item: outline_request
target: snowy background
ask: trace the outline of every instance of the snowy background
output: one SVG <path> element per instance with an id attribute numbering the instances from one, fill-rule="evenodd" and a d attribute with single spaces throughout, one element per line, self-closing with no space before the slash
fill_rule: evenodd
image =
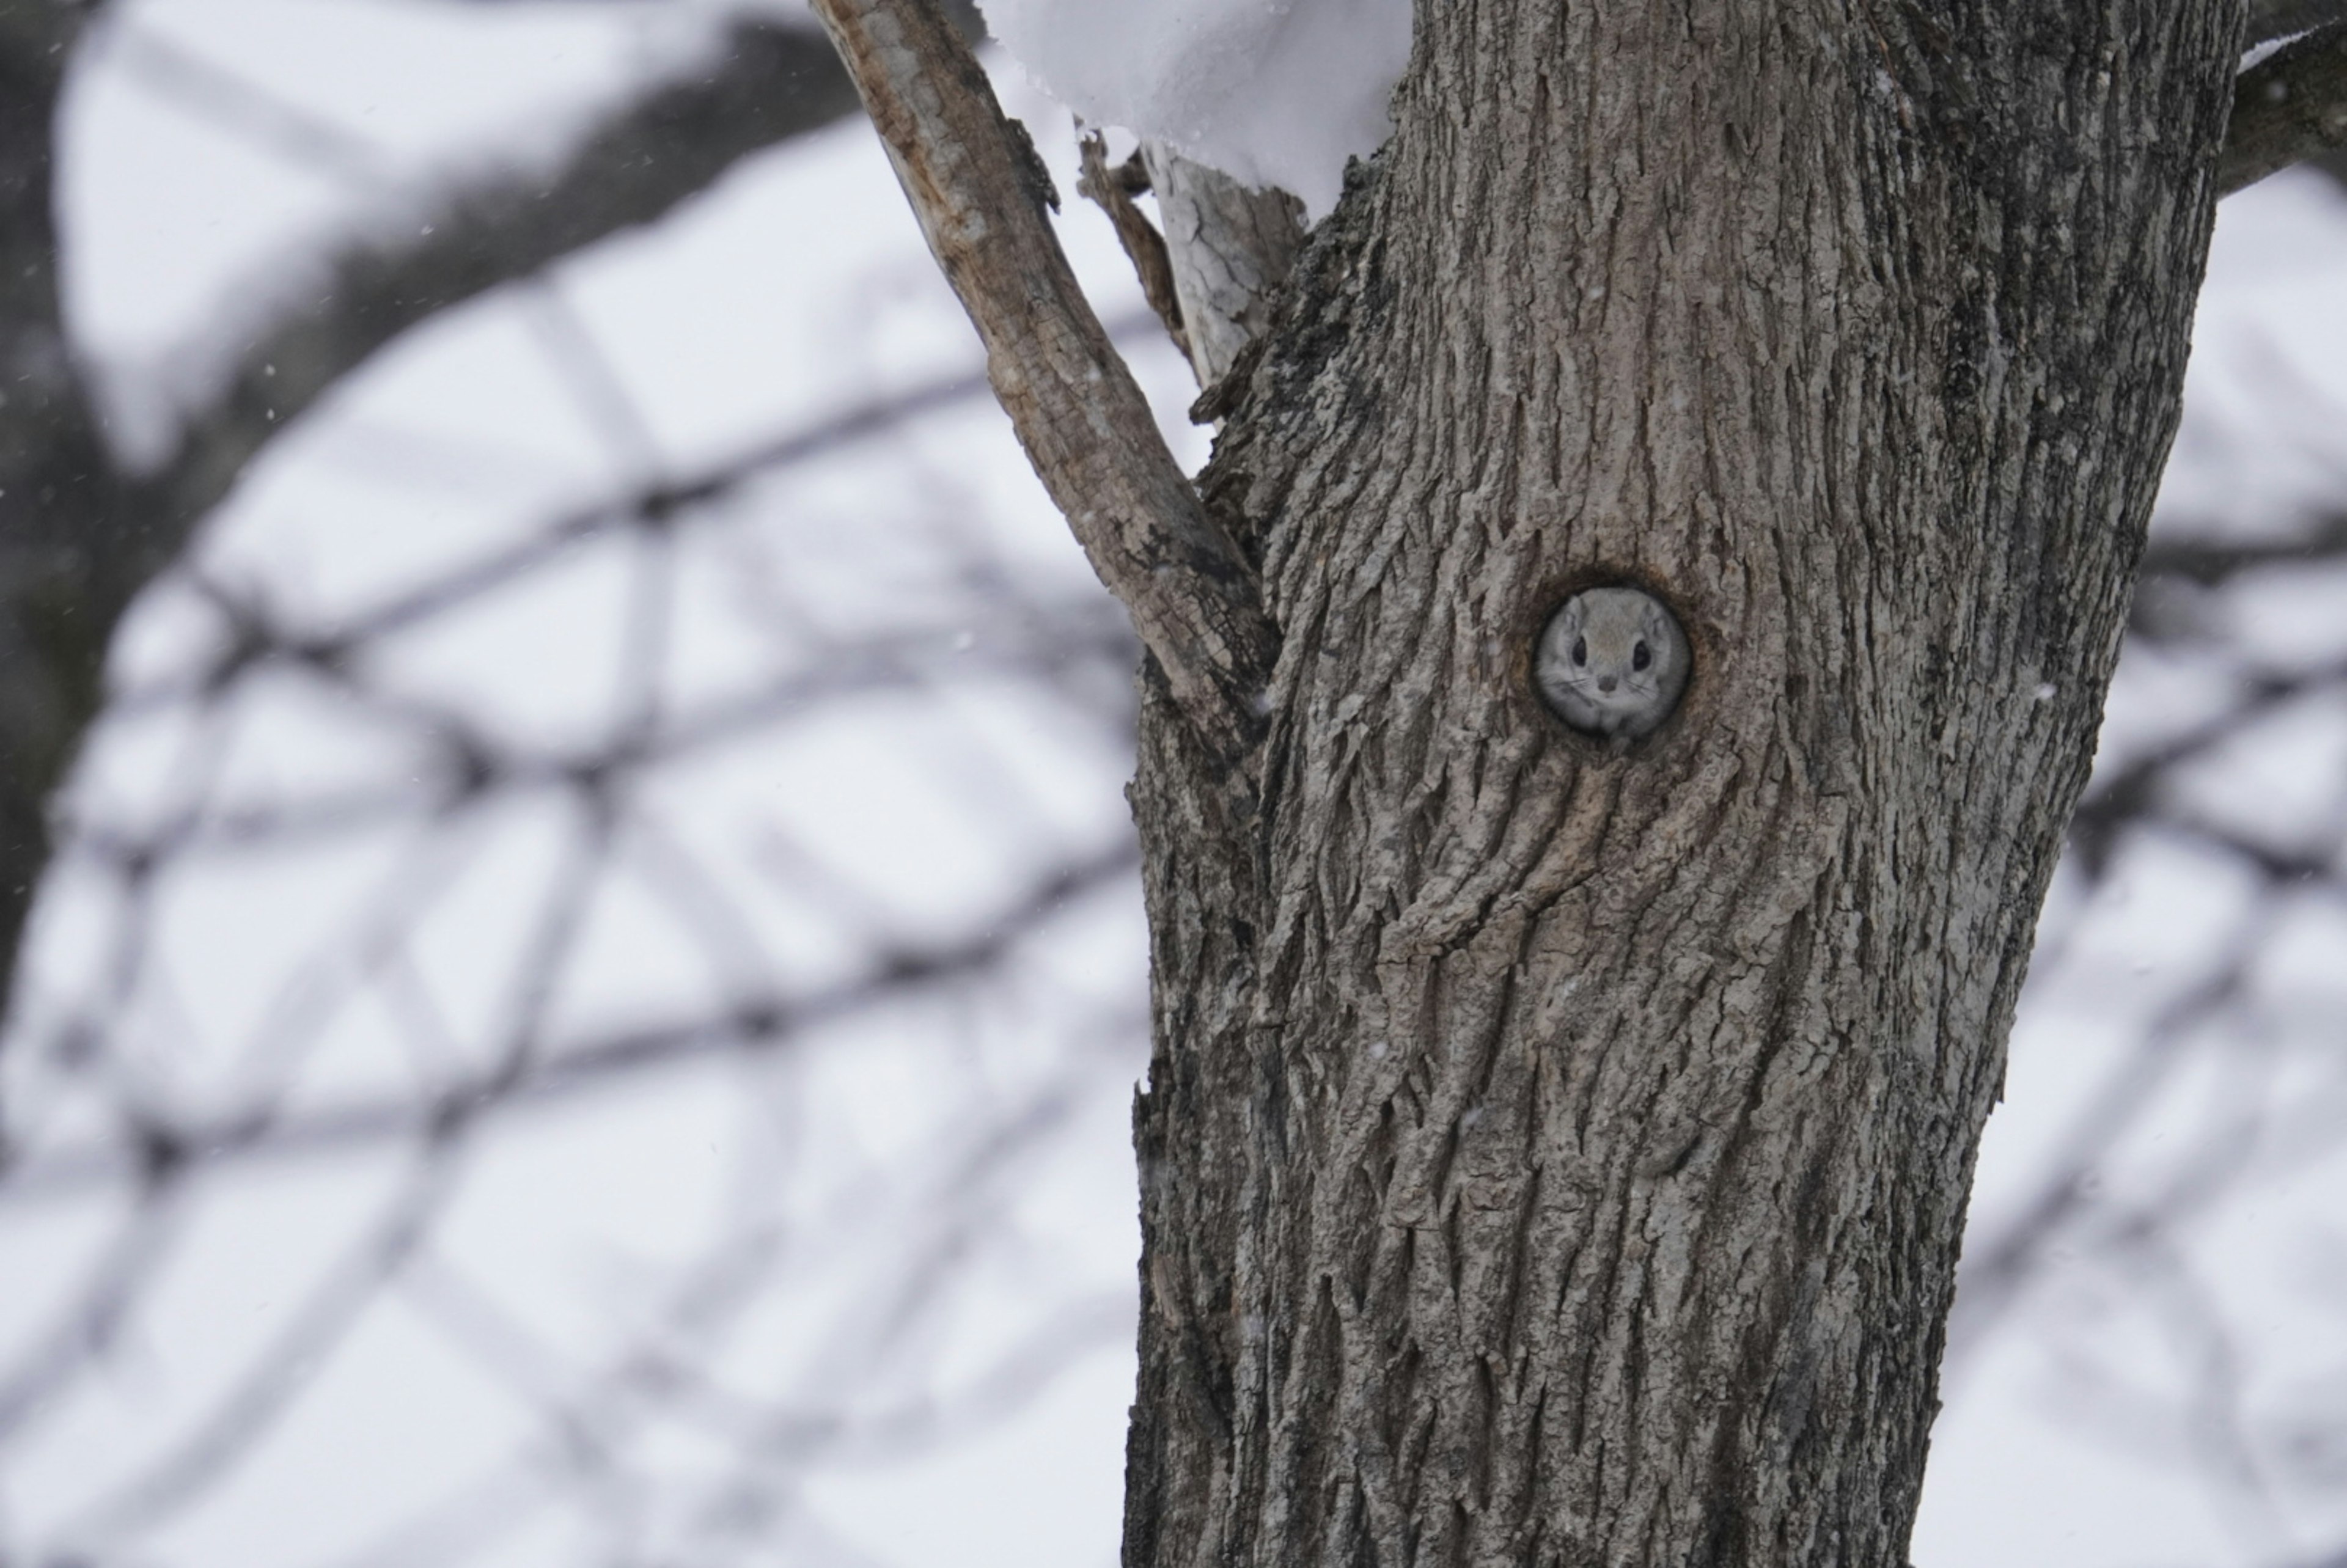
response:
<path id="1" fill-rule="evenodd" d="M 1126 1118 L 1144 1050 L 1143 937 L 1127 811 L 1133 647 L 982 392 L 974 345 L 865 126 L 852 119 L 754 156 L 659 225 L 614 238 L 413 330 L 285 432 L 120 636 L 110 712 L 76 780 L 0 1083 L 0 1556 L 11 1568 L 357 1568 L 750 1563 L 1103 1568 L 1115 1559 L 1136 1240 Z M 2347 196 L 2299 172 L 2228 202 L 2203 307 L 2187 420 L 2091 802 L 2053 901 L 1980 1184 L 1916 1559 L 1919 1568 L 2347 1563 Z M 62 140 L 70 315 L 127 441 L 149 441 L 347 236 L 386 233 L 483 169 L 551 161 L 645 85 L 690 71 L 737 14 L 692 4 L 118 0 L 76 64 Z M 1188 372 L 1146 316 L 1105 220 L 1071 202 L 1061 234 L 1189 463 Z M 1073 190 L 1070 117 L 999 58 L 999 87 Z M 1064 16 L 1069 0 L 997 0 L 1005 31 Z M 1362 133 L 1334 110 L 1314 180 Z"/>

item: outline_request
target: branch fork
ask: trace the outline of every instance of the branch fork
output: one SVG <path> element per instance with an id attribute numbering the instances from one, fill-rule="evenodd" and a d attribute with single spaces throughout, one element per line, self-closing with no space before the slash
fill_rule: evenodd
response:
<path id="1" fill-rule="evenodd" d="M 1163 441 L 1148 404 L 1081 291 L 1034 191 L 1032 143 L 1003 113 L 975 56 L 928 0 L 814 0 L 814 6 L 848 68 L 937 259 L 984 343 L 989 379 L 1033 466 L 1102 581 L 1125 606 L 1182 710 L 1226 764 L 1240 764 L 1253 751 L 1262 731 L 1261 696 L 1278 647 L 1254 571 L 1235 541 L 1210 514 Z"/>

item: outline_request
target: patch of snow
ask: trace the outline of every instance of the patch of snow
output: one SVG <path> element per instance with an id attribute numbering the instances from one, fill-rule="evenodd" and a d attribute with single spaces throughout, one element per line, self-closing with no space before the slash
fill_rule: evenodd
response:
<path id="1" fill-rule="evenodd" d="M 1408 58 L 1411 30 L 1410 0 L 980 0 L 990 28 L 1019 63 L 1052 94 L 1089 121 L 1164 140 L 1189 157 L 1255 187 L 1277 186 L 1296 195 L 1316 220 L 1335 206 L 1348 159 L 1371 155 L 1391 131 L 1389 98 Z"/>

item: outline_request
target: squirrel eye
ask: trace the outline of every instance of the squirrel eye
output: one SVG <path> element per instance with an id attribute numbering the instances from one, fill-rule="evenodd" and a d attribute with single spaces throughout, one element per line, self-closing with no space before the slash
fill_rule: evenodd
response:
<path id="1" fill-rule="evenodd" d="M 1650 650 L 1646 642 L 1640 641 L 1635 645 L 1632 662 L 1634 670 L 1644 671 L 1652 663 L 1652 657 Z"/>
<path id="2" fill-rule="evenodd" d="M 1587 650 L 1585 637 L 1576 639 L 1572 651 L 1572 656 L 1576 665 L 1585 665 L 1587 661 Z"/>

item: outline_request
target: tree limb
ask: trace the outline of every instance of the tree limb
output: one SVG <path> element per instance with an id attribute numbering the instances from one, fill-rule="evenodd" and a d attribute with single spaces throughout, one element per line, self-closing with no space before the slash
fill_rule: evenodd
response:
<path id="1" fill-rule="evenodd" d="M 856 108 L 855 90 L 824 41 L 808 28 L 745 20 L 729 30 L 712 68 L 662 84 L 620 109 L 553 170 L 498 171 L 438 198 L 393 236 L 353 244 L 324 265 L 325 281 L 258 331 L 212 396 L 187 418 L 175 449 L 155 470 L 134 474 L 108 446 L 66 342 L 56 302 L 50 175 L 56 82 L 83 12 L 79 6 L 0 5 L 0 999 L 10 988 L 18 935 L 48 857 L 47 804 L 103 698 L 101 670 L 112 630 L 125 606 L 181 551 L 188 536 L 274 434 L 391 340 L 427 318 L 623 229 L 654 222 L 750 153 L 840 119 Z M 979 24 L 969 0 L 949 0 L 958 24 L 975 34 Z"/>
<path id="2" fill-rule="evenodd" d="M 2218 167 L 2217 186 L 2219 197 L 2239 190 L 2287 167 L 2347 146 L 2347 22 L 2335 22 L 2275 52 L 2236 77 L 2234 103 Z"/>
<path id="3" fill-rule="evenodd" d="M 1109 219 L 1143 288 L 1145 299 L 1185 358 L 1191 352 L 1165 241 L 1132 199 L 1149 190 L 1148 176 L 1138 151 L 1115 169 L 1108 166 L 1104 137 L 1092 130 L 1081 138 L 1079 193 L 1094 202 Z"/>
<path id="4" fill-rule="evenodd" d="M 1227 762 L 1251 752 L 1261 728 L 1260 693 L 1276 647 L 1251 566 L 1205 507 L 1165 446 L 1147 403 L 1082 296 L 1041 207 L 1054 197 L 1023 128 L 1006 119 L 977 61 L 928 0 L 814 0 L 881 135 L 935 255 L 986 345 L 990 380 L 1031 461 L 1104 583 L 1124 603 L 1184 711 Z"/>
<path id="5" fill-rule="evenodd" d="M 559 171 L 501 171 L 449 192 L 395 239 L 354 243 L 328 264 L 326 282 L 257 335 L 209 405 L 187 421 L 178 449 L 154 480 L 164 512 L 190 526 L 224 495 L 249 459 L 287 422 L 392 339 L 426 318 L 621 231 L 656 221 L 753 152 L 832 123 L 856 109 L 855 90 L 821 38 L 810 30 L 753 19 L 732 27 L 713 69 L 665 84 L 624 108 L 576 149 Z"/>
<path id="6" fill-rule="evenodd" d="M 2244 44 L 2252 46 L 2347 20 L 2347 0 L 2250 0 Z"/>
<path id="7" fill-rule="evenodd" d="M 388 1142 L 411 1142 L 463 1129 L 508 1109 L 562 1101 L 652 1071 L 721 1055 L 753 1055 L 777 1050 L 815 1030 L 936 987 L 958 983 L 994 971 L 1072 901 L 1115 886 L 1138 868 L 1137 850 L 1121 842 L 1052 867 L 970 933 L 884 951 L 872 969 L 807 992 L 741 999 L 728 1009 L 547 1042 L 520 1072 L 487 1066 L 456 1072 L 421 1093 L 404 1092 L 320 1108 L 290 1109 L 276 1102 L 226 1113 L 159 1120 L 116 1130 L 137 1136 L 77 1142 L 12 1163 L 0 1158 L 0 1202 L 18 1205 L 67 1198 L 122 1181 L 144 1161 L 159 1162 L 172 1179 L 241 1163 L 302 1159 Z M 0 1430 L 4 1430 L 10 1401 L 0 1396 Z"/>
<path id="8" fill-rule="evenodd" d="M 137 532 L 120 519 L 122 493 L 65 332 L 58 292 L 53 138 L 57 95 L 85 13 L 77 5 L 0 4 L 0 1001 L 4 999 L 17 938 L 49 844 L 45 805 L 97 703 L 107 636 L 119 610 L 107 577 L 117 546 Z"/>

